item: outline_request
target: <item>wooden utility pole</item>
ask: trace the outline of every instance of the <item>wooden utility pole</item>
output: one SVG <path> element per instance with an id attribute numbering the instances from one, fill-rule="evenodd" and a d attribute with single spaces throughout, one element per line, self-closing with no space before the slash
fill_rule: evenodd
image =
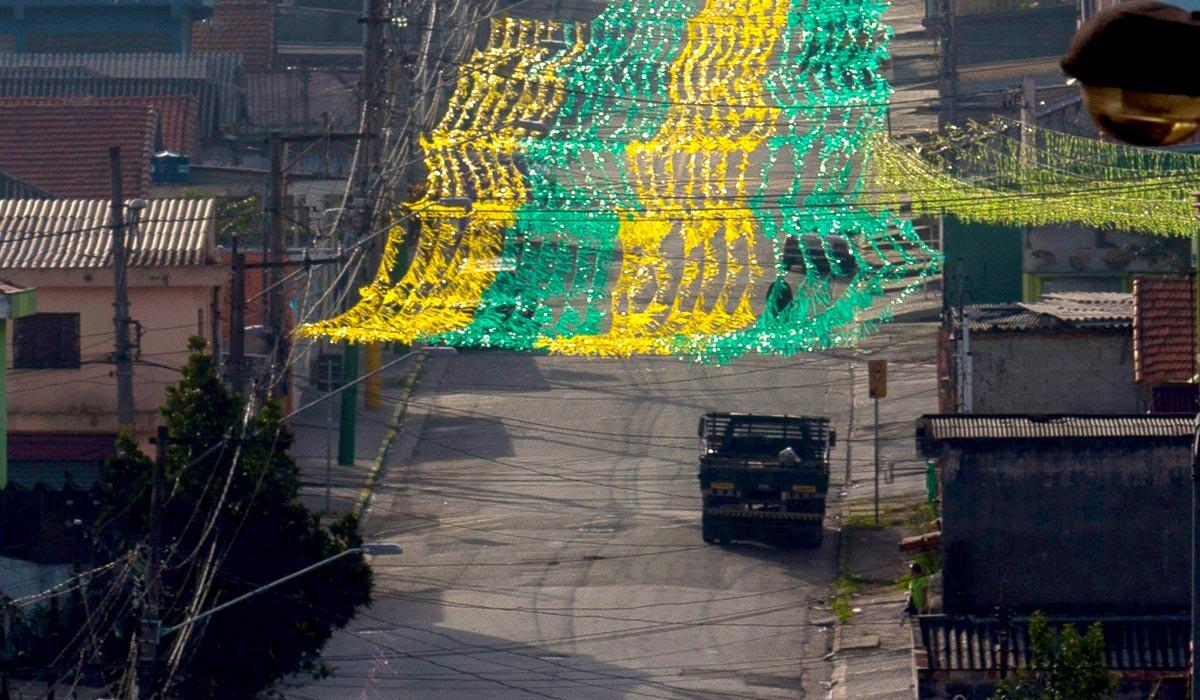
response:
<path id="1" fill-rule="evenodd" d="M 1020 126 L 1021 166 L 1027 169 L 1033 167 L 1035 160 L 1034 128 L 1036 124 L 1036 85 L 1033 76 L 1022 77 L 1021 85 Z"/>
<path id="2" fill-rule="evenodd" d="M 375 223 L 374 214 L 377 204 L 373 195 L 377 188 L 380 167 L 381 135 L 387 121 L 386 101 L 388 49 L 386 43 L 385 26 L 390 20 L 388 13 L 389 0 L 367 0 L 366 16 L 361 19 L 365 23 L 361 93 L 364 132 L 367 138 L 360 146 L 354 170 L 356 181 L 354 190 L 357 201 L 354 208 L 356 214 L 355 239 L 359 242 L 368 241 L 365 250 L 365 263 L 358 284 L 365 284 L 377 272 L 382 252 L 381 237 L 372 235 Z M 341 420 L 339 439 L 339 465 L 353 464 L 355 456 L 355 438 L 357 411 L 357 390 L 350 390 L 342 393 Z M 365 362 L 367 407 L 378 407 L 381 393 L 380 376 L 374 372 L 381 364 L 381 347 L 377 342 L 366 345 Z M 348 343 L 344 349 L 342 383 L 351 384 L 358 376 L 358 348 Z"/>
<path id="3" fill-rule="evenodd" d="M 368 0 L 363 62 L 363 82 L 364 128 L 369 137 L 360 150 L 363 155 L 358 171 L 361 216 L 357 240 L 364 240 L 371 235 L 375 223 L 374 214 L 377 203 L 372 195 L 377 186 L 380 168 L 381 138 L 387 119 L 385 104 L 387 65 L 389 54 L 385 41 L 384 25 L 389 21 L 387 0 Z M 375 372 L 364 385 L 364 407 L 377 409 L 381 404 L 381 376 Z M 367 275 L 375 276 L 382 253 L 382 237 L 374 237 L 368 245 L 365 270 Z M 370 373 L 377 369 L 381 362 L 381 344 L 371 343 L 364 348 L 365 372 Z"/>
<path id="4" fill-rule="evenodd" d="M 126 272 L 127 256 L 125 242 L 124 200 L 122 187 L 121 150 L 117 145 L 109 148 L 110 173 L 112 196 L 110 207 L 111 252 L 114 272 L 114 321 L 115 341 L 114 354 L 117 395 L 117 416 L 119 428 L 132 431 L 134 427 L 133 370 L 130 349 L 129 329 L 130 323 Z"/>
<path id="5" fill-rule="evenodd" d="M 245 307 L 245 255 L 239 251 L 239 237 L 234 233 L 231 244 L 232 272 L 230 311 L 230 360 L 228 368 L 231 388 L 238 393 L 244 393 L 245 334 L 245 321 L 244 317 Z"/>
<path id="6" fill-rule="evenodd" d="M 958 119 L 958 89 L 956 21 L 954 0 L 940 0 L 939 35 L 941 86 L 941 110 L 939 116 L 939 127 L 956 123 Z"/>
<path id="7" fill-rule="evenodd" d="M 234 234 L 231 249 L 232 259 L 230 359 L 228 369 L 229 383 L 237 391 L 242 392 L 246 376 L 244 337 L 246 298 L 244 281 L 247 269 L 263 269 L 263 305 L 264 319 L 274 338 L 272 356 L 272 396 L 279 397 L 287 392 L 285 377 L 286 368 L 290 347 L 285 311 L 288 305 L 282 268 L 344 262 L 342 256 L 319 260 L 291 261 L 284 253 L 283 203 L 286 193 L 286 175 L 293 164 L 287 162 L 288 146 L 293 143 L 332 142 L 364 140 L 365 136 L 362 132 L 328 132 L 316 134 L 285 134 L 273 131 L 268 140 L 271 164 L 267 198 L 263 211 L 263 262 L 248 263 L 239 251 L 238 236 Z"/>
<path id="8" fill-rule="evenodd" d="M 277 399 L 287 393 L 287 377 L 288 339 L 284 319 L 284 296 L 282 286 L 282 269 L 276 264 L 282 261 L 284 245 L 283 227 L 284 175 L 286 147 L 282 134 L 278 131 L 271 131 L 268 142 L 270 169 L 266 215 L 266 234 L 264 238 L 264 261 L 272 264 L 264 269 L 264 316 L 272 337 L 270 395 Z"/>

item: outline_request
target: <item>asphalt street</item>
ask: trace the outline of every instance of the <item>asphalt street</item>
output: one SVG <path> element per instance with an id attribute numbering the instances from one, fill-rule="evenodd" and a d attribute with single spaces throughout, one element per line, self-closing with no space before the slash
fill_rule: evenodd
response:
<path id="1" fill-rule="evenodd" d="M 826 697 L 832 631 L 826 598 L 835 572 L 836 527 L 833 507 L 820 550 L 777 550 L 751 545 L 718 547 L 702 544 L 696 471 L 698 418 L 708 410 L 826 415 L 847 439 L 838 446 L 833 467 L 836 499 L 849 466 L 853 491 L 870 482 L 872 436 L 865 430 L 865 348 L 785 358 L 751 356 L 727 367 L 699 365 L 669 358 L 599 359 L 491 352 L 430 357 L 382 473 L 365 525 L 368 540 L 400 543 L 404 554 L 374 557 L 375 603 L 332 639 L 322 656 L 335 669 L 332 678 L 283 690 L 288 698 L 409 698 Z M 906 323 L 876 337 L 874 353 L 914 354 L 896 367 L 898 380 L 921 406 L 933 402 L 927 326 Z M 911 410 L 896 410 L 883 445 L 892 460 L 912 459 Z"/>

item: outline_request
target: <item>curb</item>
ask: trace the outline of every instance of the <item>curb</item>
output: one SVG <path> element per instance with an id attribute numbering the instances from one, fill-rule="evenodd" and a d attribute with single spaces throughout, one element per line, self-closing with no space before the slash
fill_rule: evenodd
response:
<path id="1" fill-rule="evenodd" d="M 839 525 L 838 531 L 835 579 L 847 571 L 850 548 L 848 540 L 847 526 Z M 825 659 L 836 662 L 837 655 L 842 649 L 844 635 L 843 630 L 845 624 L 835 618 L 831 650 Z M 848 508 L 843 507 L 843 516 L 848 512 Z"/>
<path id="2" fill-rule="evenodd" d="M 360 492 L 358 500 L 350 512 L 359 521 L 368 509 L 386 457 L 397 435 L 399 426 L 405 415 L 408 403 L 424 365 L 426 357 L 419 354 L 414 360 L 414 366 L 405 377 L 398 396 L 396 406 L 383 439 L 369 469 L 366 480 Z"/>

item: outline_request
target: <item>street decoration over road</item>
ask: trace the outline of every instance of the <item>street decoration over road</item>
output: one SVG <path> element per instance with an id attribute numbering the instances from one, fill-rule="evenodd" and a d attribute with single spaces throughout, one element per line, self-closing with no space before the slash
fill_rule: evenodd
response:
<path id="1" fill-rule="evenodd" d="M 884 126 L 891 88 L 881 74 L 890 32 L 880 19 L 887 3 L 868 0 L 616 0 L 589 27 L 507 19 L 495 21 L 488 44 L 460 69 L 456 91 L 440 124 L 423 139 L 429 173 L 423 198 L 406 206 L 421 231 L 415 256 L 398 283 L 391 280 L 404 240 L 402 225 L 393 227 L 376 280 L 363 290 L 360 304 L 338 317 L 301 327 L 300 334 L 353 342 L 416 341 L 602 356 L 661 354 L 725 363 L 749 352 L 788 354 L 853 342 L 939 269 L 940 259 L 890 207 L 864 201 L 864 159 Z M 879 303 L 886 282 L 900 287 L 890 303 Z"/>
<path id="2" fill-rule="evenodd" d="M 934 142 L 918 146 L 897 144 L 878 134 L 872 137 L 867 189 L 881 194 L 880 207 L 894 206 L 897 192 L 903 192 L 915 213 L 952 214 L 967 221 L 1007 225 L 1036 225 L 1079 223 L 1099 228 L 1126 230 L 1169 236 L 1192 236 L 1196 228 L 1191 193 L 1200 189 L 1200 161 L 1195 154 L 1149 149 L 1098 141 L 999 119 L 988 125 L 975 124 L 943 133 Z M 1021 129 L 1026 130 L 1025 147 L 1021 142 Z"/>

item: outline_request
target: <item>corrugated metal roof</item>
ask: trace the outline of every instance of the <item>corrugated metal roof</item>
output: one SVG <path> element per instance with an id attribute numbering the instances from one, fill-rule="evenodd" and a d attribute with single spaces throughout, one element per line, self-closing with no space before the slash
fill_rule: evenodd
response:
<path id="1" fill-rule="evenodd" d="M 358 107 L 356 93 L 357 71 L 310 69 L 245 73 L 247 113 L 250 123 L 259 126 L 299 128 L 307 127 L 323 129 L 327 126 L 335 130 L 354 130 L 358 121 Z"/>
<path id="2" fill-rule="evenodd" d="M 924 664 L 917 662 L 918 673 L 925 670 L 959 670 L 996 671 L 1006 662 L 1010 668 L 1027 668 L 1032 660 L 1028 632 L 1029 618 L 1019 615 L 1005 628 L 996 618 L 956 617 L 944 615 L 922 615 L 918 619 L 920 641 L 918 649 L 925 651 Z M 1189 657 L 1189 617 L 1182 615 L 1109 618 L 1051 618 L 1047 621 L 1054 629 L 1069 624 L 1081 631 L 1097 621 L 1101 624 L 1105 645 L 1105 663 L 1109 670 L 1187 670 Z M 999 642 L 1007 638 L 1007 655 Z"/>
<path id="3" fill-rule="evenodd" d="M 89 200 L 0 200 L 0 269 L 66 269 L 111 267 L 109 219 L 109 201 L 93 199 Z M 215 205 L 213 199 L 151 199 L 142 214 L 137 232 L 126 232 L 130 266 L 186 266 L 214 264 L 216 260 L 214 215 Z"/>
<path id="4" fill-rule="evenodd" d="M 1194 279 L 1190 277 L 1162 277 L 1140 276 L 1134 279 L 1135 309 L 1133 339 L 1135 381 L 1155 384 L 1190 381 L 1195 371 L 1195 311 L 1196 291 Z"/>
<path id="5" fill-rule="evenodd" d="M 1131 327 L 1133 315 L 1133 296 L 1127 293 L 1058 293 L 1045 295 L 1040 301 L 1005 304 L 975 305 L 967 308 L 970 329 L 974 332 L 1005 331 L 1102 329 L 1115 329 Z"/>
<path id="6" fill-rule="evenodd" d="M 1195 429 L 1195 417 L 1190 415 L 1165 414 L 1100 415 L 1048 415 L 941 414 L 921 416 L 917 421 L 916 434 L 919 444 L 963 440 L 1004 440 L 1084 438 L 1191 438 Z"/>
<path id="7" fill-rule="evenodd" d="M 142 53 L 8 53 L 0 54 L 0 68 L 29 68 L 46 69 L 51 72 L 56 71 L 85 69 L 93 75 L 120 78 L 196 78 L 209 80 L 221 84 L 235 85 L 240 66 L 241 57 L 234 53 L 189 54 L 146 52 Z"/>
<path id="8" fill-rule="evenodd" d="M 197 54 L 137 53 L 125 54 L 0 54 L 0 97 L 83 96 L 113 97 L 191 95 L 197 101 L 199 135 L 206 138 L 214 135 L 221 123 L 237 123 L 243 115 L 241 87 L 241 57 L 236 54 L 221 53 Z"/>

